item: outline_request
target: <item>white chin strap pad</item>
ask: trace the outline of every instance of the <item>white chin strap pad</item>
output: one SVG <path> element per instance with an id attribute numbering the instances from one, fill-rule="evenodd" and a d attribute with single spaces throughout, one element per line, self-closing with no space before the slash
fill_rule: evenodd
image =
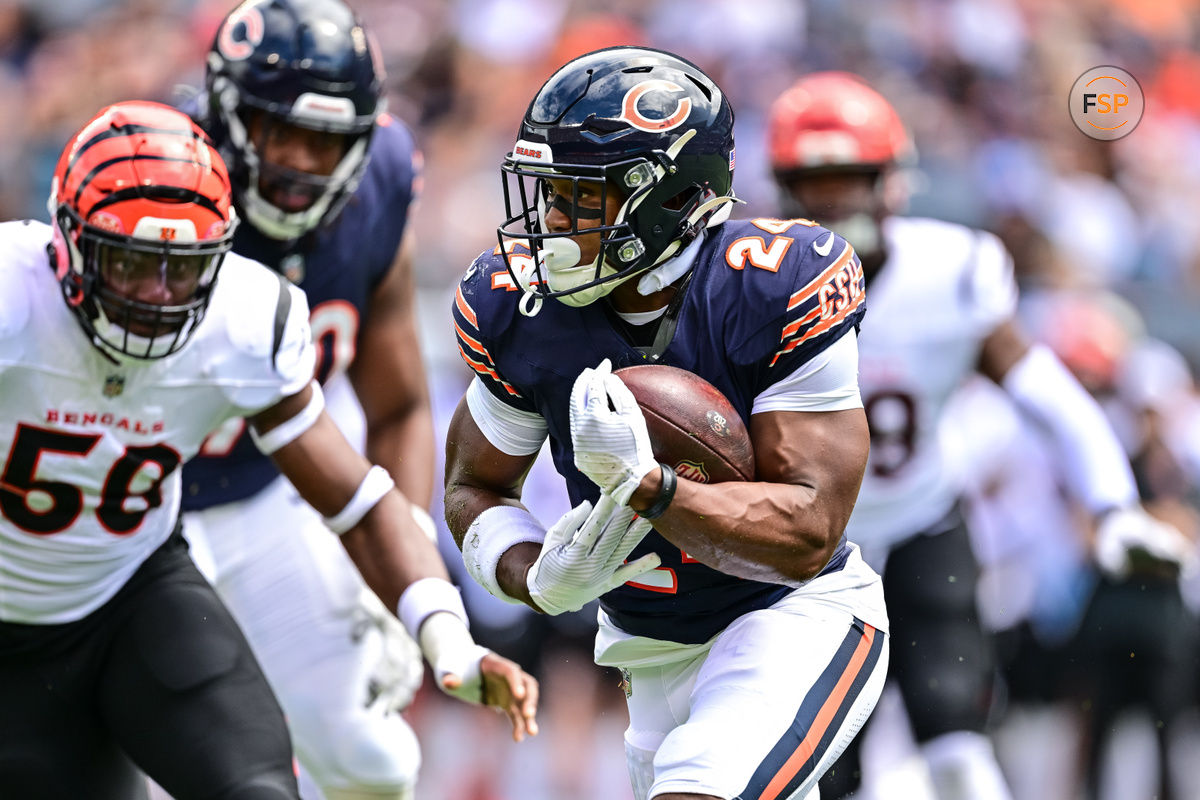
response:
<path id="1" fill-rule="evenodd" d="M 581 251 L 577 243 L 571 239 L 566 237 L 547 239 L 542 247 L 542 265 L 548 274 L 548 278 L 553 285 L 553 276 L 557 273 L 568 273 L 572 269 L 578 267 L 581 256 Z"/>
<path id="2" fill-rule="evenodd" d="M 594 260 L 586 264 L 580 264 L 581 251 L 577 243 L 567 237 L 548 239 L 542 247 L 542 264 L 548 288 L 553 292 L 568 291 L 596 278 L 596 264 Z M 618 282 L 607 282 L 557 298 L 566 305 L 577 307 L 588 305 L 611 292 Z M 605 262 L 600 271 L 600 277 L 613 275 L 617 272 Z"/>

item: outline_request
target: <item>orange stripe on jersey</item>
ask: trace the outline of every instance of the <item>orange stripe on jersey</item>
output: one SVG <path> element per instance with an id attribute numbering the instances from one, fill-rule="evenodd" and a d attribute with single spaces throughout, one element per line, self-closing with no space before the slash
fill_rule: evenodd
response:
<path id="1" fill-rule="evenodd" d="M 876 634 L 876 628 L 864 624 L 864 632 L 846 668 L 815 718 L 804 739 L 767 785 L 759 800 L 778 800 L 790 781 L 812 757 L 830 724 L 836 715 L 865 663 Z"/>
<path id="2" fill-rule="evenodd" d="M 774 366 L 780 357 L 794 350 L 800 345 L 821 335 L 842 322 L 851 314 L 862 305 L 864 298 L 864 293 L 859 293 L 852 301 L 836 314 L 828 319 L 819 322 L 801 336 L 791 341 L 775 354 L 769 366 Z"/>
<path id="3" fill-rule="evenodd" d="M 849 260 L 853 255 L 853 250 L 848 243 L 835 262 L 804 287 L 793 294 L 789 301 L 788 310 L 795 308 L 816 294 L 822 285 L 828 283 Z"/>
<path id="4" fill-rule="evenodd" d="M 821 310 L 819 305 L 803 317 L 791 323 L 784 328 L 781 337 L 781 342 L 786 340 L 790 336 L 796 333 L 802 327 L 820 316 Z"/>
<path id="5" fill-rule="evenodd" d="M 458 348 L 461 357 L 473 370 L 480 374 L 491 378 L 500 383 L 510 395 L 521 397 L 520 393 L 513 388 L 510 384 L 502 379 L 494 369 L 483 363 L 474 360 L 467 355 L 460 344 Z"/>
<path id="6" fill-rule="evenodd" d="M 460 339 L 464 343 L 472 350 L 484 357 L 491 365 L 495 362 L 480 341 L 466 333 L 456 321 L 454 321 L 454 328 Z"/>
<path id="7" fill-rule="evenodd" d="M 456 306 L 469 323 L 474 327 L 478 328 L 478 321 L 475 313 L 470 307 L 462 293 L 461 286 L 456 288 L 455 301 Z"/>

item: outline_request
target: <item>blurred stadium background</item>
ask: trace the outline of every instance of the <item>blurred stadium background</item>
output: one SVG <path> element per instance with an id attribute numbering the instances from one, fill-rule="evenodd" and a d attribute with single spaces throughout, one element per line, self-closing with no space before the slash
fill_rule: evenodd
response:
<path id="1" fill-rule="evenodd" d="M 389 76 L 389 109 L 412 127 L 427 159 L 422 198 L 415 215 L 424 340 L 440 423 L 444 424 L 470 374 L 458 361 L 446 311 L 456 277 L 479 251 L 493 245 L 501 207 L 498 168 L 529 97 L 554 68 L 576 54 L 616 43 L 641 43 L 673 50 L 698 63 L 721 83 L 738 113 L 736 185 L 744 216 L 773 216 L 777 205 L 763 153 L 765 108 L 778 93 L 806 70 L 844 69 L 860 73 L 894 103 L 914 134 L 920 163 L 908 173 L 909 210 L 998 232 L 1014 254 L 1027 326 L 1055 347 L 1114 413 L 1132 453 L 1152 446 L 1150 465 L 1139 474 L 1147 500 L 1194 536 L 1200 468 L 1200 418 L 1192 379 L 1200 359 L 1200 0 L 605 0 L 351 0 L 381 45 Z M 1071 800 L 1080 796 L 1088 702 L 1070 691 L 1079 674 L 1099 666 L 1065 644 L 1077 630 L 1090 589 L 1068 512 L 1053 526 L 1036 509 L 1055 505 L 1053 460 L 1023 439 L 1023 427 L 986 388 L 972 386 L 947 424 L 947 446 L 962 459 L 962 474 L 975 500 L 980 553 L 990 568 L 983 604 L 993 627 L 1012 645 L 996 713 L 996 739 L 1018 800 Z M 204 53 L 231 0 L 0 0 L 0 210 L 4 218 L 45 218 L 45 198 L 54 161 L 66 137 L 105 103 L 136 97 L 177 103 L 202 83 Z M 466 588 L 481 638 L 538 671 L 544 686 L 543 735 L 519 747 L 508 744 L 501 721 L 423 692 L 410 712 L 426 753 L 421 797 L 461 800 L 623 800 L 629 797 L 620 742 L 625 712 L 615 676 L 591 666 L 587 615 L 548 621 Z M 1069 89 L 1081 72 L 1101 64 L 1119 65 L 1137 77 L 1146 96 L 1146 113 L 1134 133 L 1116 142 L 1093 142 L 1074 128 L 1066 108 Z M 1137 716 L 1112 723 L 1118 735 L 1104 752 L 1101 797 L 1149 799 L 1158 767 L 1154 736 L 1163 721 Z M 1194 649 L 1185 650 L 1190 675 L 1166 686 L 1182 713 L 1169 738 L 1175 798 L 1200 798 Z M 918 782 L 906 785 L 902 716 L 874 737 L 879 797 L 921 798 Z M 538 472 L 528 493 L 535 512 L 552 519 L 566 504 L 555 478 Z M 1191 615 L 1179 627 L 1179 638 L 1191 649 L 1200 629 Z M 1190 609 L 1200 608 L 1200 591 L 1187 584 Z M 1120 678 L 1162 684 L 1162 674 Z M 457 555 L 443 531 L 449 561 Z"/>

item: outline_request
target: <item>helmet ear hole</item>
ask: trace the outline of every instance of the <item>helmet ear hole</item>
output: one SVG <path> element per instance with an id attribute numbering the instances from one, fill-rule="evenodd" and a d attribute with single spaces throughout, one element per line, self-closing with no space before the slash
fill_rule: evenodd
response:
<path id="1" fill-rule="evenodd" d="M 697 194 L 698 187 L 692 186 L 680 191 L 663 201 L 662 204 L 663 208 L 677 211 L 682 210 L 694 200 Z"/>
<path id="2" fill-rule="evenodd" d="M 57 277 L 61 280 L 65 278 L 70 270 L 71 260 L 67 242 L 63 234 L 61 217 L 63 212 L 60 210 L 52 226 L 52 240 L 48 251 Z"/>

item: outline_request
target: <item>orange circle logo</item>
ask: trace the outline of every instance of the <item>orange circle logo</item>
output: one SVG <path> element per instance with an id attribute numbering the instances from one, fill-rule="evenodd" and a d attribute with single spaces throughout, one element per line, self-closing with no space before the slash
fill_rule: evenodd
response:
<path id="1" fill-rule="evenodd" d="M 1138 125 L 1144 110 L 1144 98 L 1140 85 L 1129 72 L 1114 66 L 1099 66 L 1088 70 L 1079 77 L 1072 87 L 1069 100 L 1071 117 L 1077 127 L 1085 134 L 1094 139 L 1109 141 L 1119 139 L 1129 134 Z"/>
<path id="2" fill-rule="evenodd" d="M 674 82 L 658 79 L 652 79 L 640 83 L 628 90 L 624 97 L 620 118 L 634 127 L 644 131 L 661 132 L 673 129 L 683 123 L 691 112 L 692 100 L 686 96 L 680 98 L 672 96 L 686 91 Z M 675 104 L 672 109 L 660 98 L 651 98 L 652 102 L 646 102 L 658 117 L 649 117 L 639 109 L 639 102 L 652 92 L 666 93 Z"/>
<path id="3" fill-rule="evenodd" d="M 263 40 L 265 32 L 265 21 L 259 8 L 244 4 L 229 15 L 218 35 L 217 48 L 224 57 L 231 61 L 239 61 L 247 59 L 253 54 L 254 50 Z M 239 24 L 243 25 L 240 38 L 235 35 L 235 30 Z"/>

